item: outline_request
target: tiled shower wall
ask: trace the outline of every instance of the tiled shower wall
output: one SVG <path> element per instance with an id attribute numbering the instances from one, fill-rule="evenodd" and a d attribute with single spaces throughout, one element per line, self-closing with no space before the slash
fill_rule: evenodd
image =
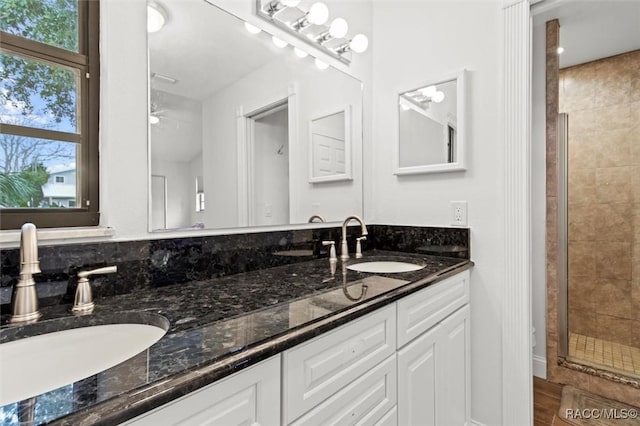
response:
<path id="1" fill-rule="evenodd" d="M 560 70 L 560 111 L 569 114 L 569 167 L 569 331 L 622 344 L 640 347 L 640 50 Z"/>

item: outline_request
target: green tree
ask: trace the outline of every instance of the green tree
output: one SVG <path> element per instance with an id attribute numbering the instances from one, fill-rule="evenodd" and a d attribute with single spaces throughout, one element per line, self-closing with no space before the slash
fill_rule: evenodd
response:
<path id="1" fill-rule="evenodd" d="M 0 173 L 0 207 L 19 207 L 16 203 L 17 200 L 27 200 L 31 195 L 33 189 L 28 181 L 23 177 L 18 175 L 5 173 Z"/>
<path id="2" fill-rule="evenodd" d="M 30 191 L 29 198 L 21 203 L 21 207 L 37 207 L 44 197 L 42 187 L 48 182 L 50 175 L 45 166 L 41 163 L 36 163 L 23 169 L 19 175 L 22 178 L 27 181 L 30 187 Z"/>
<path id="3" fill-rule="evenodd" d="M 39 96 L 44 104 L 44 112 L 52 115 L 57 123 L 67 117 L 71 123 L 75 123 L 76 109 L 76 75 L 68 70 L 8 53 L 1 53 L 0 58 L 0 105 L 8 104 L 22 110 L 22 114 L 27 115 L 34 113 L 33 95 Z M 72 51 L 78 52 L 78 7 L 77 0 L 0 0 L 0 30 L 34 40 Z"/>

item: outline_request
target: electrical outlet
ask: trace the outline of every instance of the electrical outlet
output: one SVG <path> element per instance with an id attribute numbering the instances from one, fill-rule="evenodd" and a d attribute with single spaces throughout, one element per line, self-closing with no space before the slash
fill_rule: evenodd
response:
<path id="1" fill-rule="evenodd" d="M 452 225 L 457 226 L 467 226 L 467 201 L 451 201 L 452 215 Z"/>

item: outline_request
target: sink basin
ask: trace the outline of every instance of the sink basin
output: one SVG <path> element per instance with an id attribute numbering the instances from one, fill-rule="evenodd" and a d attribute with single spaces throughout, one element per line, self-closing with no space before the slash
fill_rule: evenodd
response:
<path id="1" fill-rule="evenodd" d="M 0 359 L 0 406 L 26 399 L 94 375 L 118 364 L 138 354 L 158 341 L 168 330 L 169 322 L 162 316 L 150 313 L 132 313 L 121 315 L 116 319 L 99 319 L 93 316 L 73 318 L 65 318 L 16 327 L 1 330 Z"/>
<path id="2" fill-rule="evenodd" d="M 365 262 L 349 265 L 348 264 L 347 269 L 360 272 L 377 273 L 399 273 L 420 270 L 425 266 L 411 263 L 392 261 L 373 261 L 371 262 Z"/>

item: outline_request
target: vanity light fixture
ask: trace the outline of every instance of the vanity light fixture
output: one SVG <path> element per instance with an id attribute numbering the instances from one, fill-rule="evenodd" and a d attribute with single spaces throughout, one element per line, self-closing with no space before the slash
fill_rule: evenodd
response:
<path id="1" fill-rule="evenodd" d="M 336 38 L 341 38 L 345 37 L 348 31 L 348 24 L 346 20 L 342 18 L 337 18 L 332 21 L 329 29 L 329 33 L 331 37 Z"/>
<path id="2" fill-rule="evenodd" d="M 245 22 L 244 25 L 247 31 L 252 34 L 259 34 L 262 30 L 259 28 L 247 22 Z"/>
<path id="3" fill-rule="evenodd" d="M 295 55 L 300 58 L 304 58 L 308 56 L 308 53 L 305 51 L 296 47 L 293 48 Z"/>
<path id="4" fill-rule="evenodd" d="M 352 39 L 348 37 L 349 26 L 345 18 L 335 18 L 328 24 L 330 14 L 327 5 L 319 1 L 312 4 L 307 12 L 298 7 L 301 1 L 293 0 L 256 0 L 256 14 L 263 19 L 320 50 L 332 57 L 346 64 L 350 64 L 351 56 L 348 52 L 362 53 L 367 50 L 369 42 L 367 36 L 363 34 L 357 34 Z"/>
<path id="5" fill-rule="evenodd" d="M 437 91 L 431 98 L 435 103 L 439 103 L 443 101 L 445 97 L 445 94 L 441 91 Z"/>
<path id="6" fill-rule="evenodd" d="M 283 48 L 287 46 L 289 44 L 275 36 L 272 36 L 272 41 L 275 46 L 279 48 Z"/>
<path id="7" fill-rule="evenodd" d="M 423 88 L 419 89 L 418 91 L 423 94 L 423 95 L 428 97 L 432 97 L 436 94 L 437 90 L 437 87 L 433 85 Z"/>
<path id="8" fill-rule="evenodd" d="M 164 10 L 160 5 L 154 2 L 147 3 L 147 31 L 150 33 L 158 32 L 163 28 L 166 22 L 167 18 L 166 12 Z"/>
<path id="9" fill-rule="evenodd" d="M 152 114 L 152 115 L 149 116 L 149 120 L 150 124 L 154 125 L 159 123 L 160 120 L 158 116 Z"/>
<path id="10" fill-rule="evenodd" d="M 557 49 L 557 54 L 560 55 L 564 52 L 565 49 L 563 47 L 559 46 Z"/>
<path id="11" fill-rule="evenodd" d="M 328 68 L 330 66 L 325 62 L 321 61 L 320 59 L 316 58 L 314 62 L 315 62 L 316 67 L 321 70 L 324 70 Z"/>

